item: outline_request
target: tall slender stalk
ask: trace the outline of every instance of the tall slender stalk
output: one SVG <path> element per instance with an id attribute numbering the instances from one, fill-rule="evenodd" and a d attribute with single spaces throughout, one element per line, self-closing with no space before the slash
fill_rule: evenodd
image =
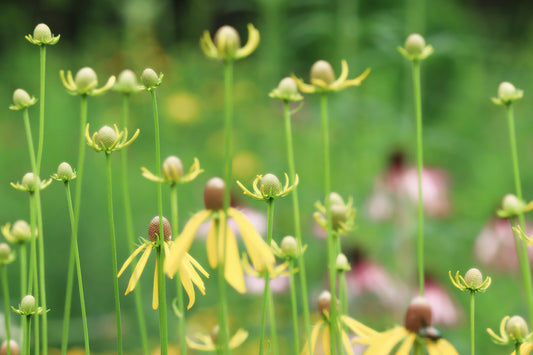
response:
<path id="1" fill-rule="evenodd" d="M 471 342 L 471 355 L 475 355 L 475 292 L 471 292 L 470 295 L 470 322 Z"/>
<path id="2" fill-rule="evenodd" d="M 22 349 L 23 347 L 23 354 L 28 355 L 30 355 L 30 346 L 31 326 L 31 316 L 23 316 L 24 335 L 23 344 Z M 36 343 L 36 349 L 38 349 L 38 345 Z"/>
<path id="3" fill-rule="evenodd" d="M 20 244 L 19 249 L 20 274 L 20 294 L 21 298 L 25 295 L 27 294 L 27 284 L 28 280 L 27 269 L 27 253 L 26 244 L 24 243 L 25 244 Z"/>
<path id="4" fill-rule="evenodd" d="M 127 149 L 121 151 L 121 166 L 124 209 L 128 242 L 130 254 L 134 252 L 135 246 L 133 222 L 130 198 L 128 172 Z M 146 325 L 142 303 L 142 291 L 141 284 L 138 282 L 134 290 L 137 319 L 142 345 L 145 355 L 150 355 Z M 123 94 L 122 107 L 123 123 L 123 127 L 127 129 L 128 125 L 130 94 Z"/>
<path id="5" fill-rule="evenodd" d="M 4 295 L 5 317 L 5 327 L 6 335 L 7 351 L 7 355 L 11 355 L 11 347 L 10 342 L 11 338 L 10 325 L 10 300 L 8 280 L 7 273 L 7 269 L 6 265 L 0 265 L 2 280 L 2 286 Z"/>
<path id="6" fill-rule="evenodd" d="M 40 107 L 39 130 L 39 136 L 37 158 L 37 167 L 36 174 L 39 175 L 40 171 L 43 150 L 44 140 L 44 124 L 45 102 L 45 88 L 46 66 L 46 45 L 40 45 L 40 101 L 39 99 Z"/>
<path id="7" fill-rule="evenodd" d="M 36 210 L 33 191 L 30 194 L 30 225 L 32 236 L 29 277 L 28 294 L 33 295 L 36 301 L 36 304 L 39 304 L 40 296 L 38 280 L 37 251 L 37 238 L 40 237 L 37 232 Z M 39 318 L 36 316 L 34 324 L 35 331 L 34 338 L 35 350 L 34 348 L 35 355 L 39 355 L 40 351 L 40 337 Z"/>
<path id="8" fill-rule="evenodd" d="M 299 268 L 302 304 L 303 308 L 304 320 L 307 337 L 310 340 L 311 338 L 311 326 L 308 301 L 306 269 L 304 253 L 298 252 L 298 264 Z M 289 101 L 284 100 L 284 115 L 287 151 L 290 178 L 294 181 L 296 176 L 294 153 L 292 136 L 291 119 L 290 106 Z M 295 238 L 297 242 L 298 250 L 302 251 L 302 241 L 301 224 L 298 191 L 298 187 L 295 187 L 292 193 L 293 214 L 294 224 Z M 313 353 L 312 342 L 309 341 L 310 347 L 310 352 Z"/>
<path id="9" fill-rule="evenodd" d="M 219 327 L 217 349 L 217 353 L 226 354 L 230 354 L 229 341 L 229 334 L 227 323 L 227 304 L 226 287 L 224 275 L 225 265 L 225 258 L 221 260 L 219 260 L 217 271 L 219 304 Z M 219 228 L 221 228 L 219 220 L 215 220 L 217 236 Z M 228 225 L 225 222 L 224 225 Z M 227 226 L 223 228 L 227 228 Z"/>
<path id="10" fill-rule="evenodd" d="M 113 208 L 112 178 L 112 176 L 110 153 L 106 151 L 105 153 L 106 161 L 107 189 L 109 222 L 112 257 L 115 301 L 116 318 L 117 340 L 117 350 L 119 355 L 122 355 L 122 342 L 121 319 L 120 303 L 117 272 L 117 262 L 116 243 L 114 219 Z"/>
<path id="11" fill-rule="evenodd" d="M 295 282 L 294 271 L 295 273 L 294 266 L 294 260 L 291 258 L 289 261 L 289 271 L 291 290 L 291 303 L 292 309 L 293 331 L 293 350 L 294 354 L 298 354 L 299 350 L 299 342 L 298 319 L 297 305 L 296 292 Z M 311 345 L 311 342 L 308 343 Z"/>

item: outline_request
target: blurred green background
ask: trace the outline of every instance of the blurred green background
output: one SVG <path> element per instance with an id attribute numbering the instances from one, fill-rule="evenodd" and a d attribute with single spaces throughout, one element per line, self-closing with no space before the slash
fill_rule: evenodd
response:
<path id="1" fill-rule="evenodd" d="M 345 197 L 353 196 L 358 213 L 357 228 L 342 239 L 348 255 L 364 254 L 367 259 L 382 265 L 416 294 L 412 256 L 397 245 L 398 234 L 413 238 L 416 210 L 401 210 L 409 222 L 372 220 L 366 207 L 378 177 L 388 170 L 391 154 L 401 152 L 408 167 L 415 163 L 414 121 L 410 65 L 396 50 L 410 33 L 419 31 L 436 52 L 422 63 L 425 165 L 446 170 L 450 183 L 451 213 L 443 218 L 426 217 L 426 273 L 441 284 L 464 314 L 453 327 L 438 326 L 463 354 L 468 348 L 467 296 L 452 288 L 446 273 L 477 266 L 494 280 L 488 292 L 478 298 L 478 353 L 501 352 L 488 338 L 485 328 L 497 328 L 503 315 L 527 315 L 520 275 L 481 265 L 474 255 L 474 241 L 487 221 L 493 217 L 503 195 L 514 190 L 505 110 L 490 103 L 501 81 L 511 81 L 526 94 L 515 106 L 517 137 L 525 198 L 533 195 L 531 99 L 533 59 L 532 3 L 525 1 L 393 0 L 355 1 L 298 0 L 224 1 L 179 1 L 153 0 L 107 1 L 25 0 L 0 3 L 0 107 L 5 107 L 0 120 L 0 224 L 29 218 L 27 196 L 9 187 L 30 169 L 21 113 L 7 110 L 14 90 L 19 87 L 38 97 L 39 50 L 23 38 L 41 21 L 62 37 L 57 45 L 48 47 L 46 118 L 43 175 L 53 174 L 62 160 L 76 166 L 79 125 L 79 98 L 68 95 L 59 78 L 59 69 L 76 71 L 85 65 L 95 68 L 101 84 L 127 67 L 139 74 L 148 66 L 165 75 L 158 93 L 162 130 L 162 158 L 177 154 L 187 168 L 197 156 L 206 172 L 194 182 L 180 187 L 180 225 L 203 206 L 202 190 L 209 177 L 223 175 L 223 80 L 221 63 L 206 59 L 197 45 L 202 32 L 228 24 L 236 27 L 245 43 L 247 23 L 254 23 L 261 33 L 261 43 L 255 54 L 237 63 L 235 70 L 235 178 L 249 185 L 257 174 L 272 172 L 281 176 L 287 169 L 281 104 L 267 96 L 283 77 L 293 73 L 308 80 L 309 67 L 318 59 L 328 60 L 339 74 L 341 59 L 347 59 L 353 78 L 369 66 L 373 71 L 361 86 L 331 96 L 330 117 L 333 189 Z M 93 349 L 99 351 L 114 349 L 114 307 L 107 219 L 104 156 L 87 150 L 79 241 Z M 314 202 L 324 198 L 318 97 L 306 96 L 303 109 L 294 116 L 293 127 L 301 200 L 313 310 L 316 297 L 326 283 L 324 241 L 314 237 L 312 215 Z M 59 347 L 70 230 L 63 187 L 55 182 L 42 193 L 46 244 L 46 267 L 51 345 Z M 153 121 L 149 94 L 140 93 L 132 97 L 131 129 L 140 128 L 142 136 L 129 148 L 130 178 L 136 235 L 145 237 L 149 220 L 157 214 L 155 185 L 140 176 L 141 165 L 155 172 Z M 368 299 L 351 297 L 350 315 L 381 331 L 403 321 L 404 307 L 385 313 L 372 296 Z M 251 353 L 259 331 L 258 310 L 261 297 L 230 292 L 232 327 L 249 329 Z M 113 92 L 89 100 L 89 121 L 93 131 L 104 124 L 121 123 L 121 97 Z M 188 314 L 192 330 L 209 331 L 216 321 L 216 285 L 213 279 L 207 282 L 207 293 Z M 119 245 L 119 262 L 128 258 L 119 175 L 119 157 L 115 155 L 115 211 Z M 127 349 L 134 352 L 140 346 L 136 335 L 133 296 L 122 297 Z M 142 279 L 146 315 L 154 347 L 158 342 L 157 314 L 150 309 L 152 272 L 149 267 Z M 276 204 L 275 239 L 292 233 L 290 198 Z M 287 294 L 276 295 L 282 343 L 290 343 L 289 299 Z M 81 320 L 74 290 L 72 344 L 82 346 Z M 234 202 L 265 212 L 265 205 L 245 199 L 233 182 Z M 194 245 L 193 254 L 207 266 L 203 242 Z M 177 320 L 170 316 L 170 340 L 177 342 Z M 36 137 L 38 108 L 29 109 Z M 10 283 L 17 286 L 17 267 L 11 267 Z M 120 288 L 125 291 L 127 278 L 120 279 Z M 169 298 L 174 297 L 175 287 L 168 286 Z M 401 275 L 399 270 L 411 268 L 410 275 Z"/>

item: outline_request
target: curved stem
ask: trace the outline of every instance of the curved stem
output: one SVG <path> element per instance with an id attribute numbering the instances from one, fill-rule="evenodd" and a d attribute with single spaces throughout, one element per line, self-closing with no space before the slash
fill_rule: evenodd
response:
<path id="1" fill-rule="evenodd" d="M 311 326 L 307 290 L 306 264 L 305 264 L 304 253 L 300 252 L 298 254 L 298 264 L 299 270 L 302 302 L 304 317 L 305 328 L 308 339 L 311 340 Z M 290 106 L 288 101 L 284 101 L 284 116 L 287 150 L 288 161 L 290 178 L 294 181 L 296 174 L 294 154 L 292 135 L 291 120 Z M 300 212 L 298 193 L 298 186 L 292 192 L 293 213 L 295 237 L 299 251 L 303 250 L 302 240 Z M 313 353 L 313 344 L 309 340 L 310 347 L 310 352 Z"/>
<path id="2" fill-rule="evenodd" d="M 417 60 L 413 60 L 413 71 L 412 76 L 413 80 L 414 100 L 416 120 L 417 152 L 418 189 L 418 229 L 417 252 L 418 276 L 420 295 L 424 297 L 424 216 L 423 206 L 422 183 L 423 155 L 422 124 L 422 113 L 421 98 L 420 75 L 420 62 Z"/>
<path id="3" fill-rule="evenodd" d="M 293 338 L 294 351 L 293 349 L 294 354 L 298 354 L 299 350 L 299 338 L 298 321 L 297 302 L 296 295 L 295 280 L 294 273 L 295 275 L 294 266 L 294 260 L 290 258 L 289 263 L 289 271 L 291 290 L 291 304 L 292 308 L 293 330 L 293 334 L 294 340 Z"/>
<path id="4" fill-rule="evenodd" d="M 9 293 L 7 273 L 7 269 L 6 265 L 0 265 L 1 272 L 2 278 L 2 284 L 4 296 L 5 314 L 5 327 L 6 333 L 7 351 L 7 355 L 11 355 L 11 349 L 10 342 L 11 338 L 10 327 L 10 298 Z"/>
<path id="5" fill-rule="evenodd" d="M 115 301 L 116 318 L 117 340 L 117 350 L 119 355 L 122 355 L 122 342 L 121 319 L 121 315 L 119 293 L 117 271 L 117 262 L 116 243 L 114 219 L 113 208 L 112 178 L 112 176 L 110 153 L 105 152 L 106 162 L 108 206 L 109 223 L 112 258 Z"/>
<path id="6" fill-rule="evenodd" d="M 46 45 L 41 45 L 40 48 L 40 108 L 39 131 L 39 137 L 37 159 L 37 165 L 36 174 L 39 175 L 41 165 L 44 141 L 44 126 L 45 94 L 46 54 Z"/>
<path id="7" fill-rule="evenodd" d="M 471 291 L 470 296 L 470 322 L 471 342 L 471 355 L 475 355 L 475 293 Z"/>

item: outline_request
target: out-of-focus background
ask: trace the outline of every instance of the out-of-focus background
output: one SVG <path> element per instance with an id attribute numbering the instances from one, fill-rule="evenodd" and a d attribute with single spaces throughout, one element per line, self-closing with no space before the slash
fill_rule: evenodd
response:
<path id="1" fill-rule="evenodd" d="M 62 40 L 47 49 L 46 123 L 42 177 L 52 174 L 63 160 L 76 166 L 79 131 L 79 98 L 68 95 L 59 78 L 59 69 L 74 71 L 89 65 L 97 71 L 101 84 L 127 67 L 139 74 L 148 66 L 165 75 L 157 94 L 161 120 L 162 156 L 178 155 L 187 168 L 197 156 L 206 172 L 190 184 L 180 186 L 180 225 L 203 206 L 203 186 L 210 177 L 223 175 L 223 64 L 207 59 L 199 49 L 199 39 L 204 29 L 213 34 L 220 25 L 230 24 L 239 31 L 243 44 L 247 40 L 246 23 L 254 23 L 262 35 L 258 51 L 235 65 L 234 178 L 249 186 L 256 175 L 271 172 L 281 177 L 287 168 L 281 103 L 267 96 L 283 77 L 293 73 L 307 80 L 310 66 L 318 59 L 328 60 L 339 75 L 341 58 L 348 61 L 351 79 L 368 67 L 373 70 L 362 85 L 330 96 L 330 123 L 333 189 L 346 198 L 352 195 L 357 212 L 356 229 L 342 238 L 343 249 L 353 264 L 349 279 L 350 315 L 381 331 L 402 322 L 405 309 L 417 289 L 415 263 L 416 208 L 415 133 L 410 63 L 397 52 L 409 33 L 420 32 L 436 52 L 422 63 L 425 174 L 424 179 L 427 293 L 435 309 L 435 324 L 462 354 L 468 349 L 468 297 L 452 287 L 447 274 L 476 267 L 494 279 L 489 291 L 477 298 L 477 336 L 479 353 L 497 352 L 484 329 L 497 328 L 503 315 L 528 315 L 509 224 L 494 217 L 503 195 L 514 191 L 505 109 L 491 103 L 500 82 L 509 80 L 526 93 L 515 105 L 517 139 L 525 199 L 533 197 L 532 119 L 533 28 L 530 16 L 532 4 L 526 1 L 391 0 L 357 1 L 327 0 L 185 1 L 150 0 L 110 1 L 23 0 L 0 3 L 0 134 L 0 224 L 29 218 L 27 195 L 11 188 L 8 183 L 19 181 L 30 168 L 21 113 L 8 110 L 14 89 L 21 88 L 38 97 L 39 50 L 24 39 L 42 21 Z M 104 156 L 87 150 L 79 241 L 93 349 L 98 352 L 114 349 L 114 308 L 107 217 Z M 325 243 L 312 218 L 314 202 L 323 199 L 323 177 L 318 99 L 310 94 L 292 120 L 307 256 L 311 306 L 314 311 L 317 294 L 327 286 Z M 51 347 L 60 344 L 70 231 L 63 186 L 55 182 L 42 193 L 46 247 L 46 265 Z M 140 166 L 156 171 L 151 96 L 143 92 L 133 96 L 129 130 L 140 128 L 141 136 L 128 150 L 135 231 L 138 236 L 146 237 L 148 223 L 157 212 L 155 184 L 142 178 Z M 244 326 L 251 336 L 241 353 L 253 353 L 258 340 L 260 296 L 253 294 L 240 295 L 230 290 L 230 313 L 233 330 Z M 217 293 L 214 279 L 207 281 L 207 292 L 187 314 L 190 332 L 209 332 L 216 322 Z M 93 131 L 104 124 L 121 123 L 121 96 L 111 91 L 104 96 L 89 99 L 89 121 Z M 128 257 L 119 174 L 120 158 L 114 155 L 115 209 L 120 263 Z M 133 296 L 122 297 L 126 350 L 134 352 L 141 347 L 136 332 Z M 150 308 L 153 261 L 141 279 L 152 346 L 156 347 L 158 336 L 157 313 Z M 275 295 L 281 344 L 291 344 L 288 291 Z M 290 197 L 276 202 L 275 240 L 292 233 Z M 254 211 L 259 224 L 264 220 L 266 205 L 246 198 L 232 182 L 234 204 Z M 71 344 L 82 347 L 81 320 L 75 289 Z M 207 267 L 204 242 L 194 244 L 192 253 Z M 177 319 L 170 315 L 170 341 L 177 342 Z M 35 136 L 38 124 L 38 106 L 29 109 Z M 17 290 L 18 274 L 15 266 L 9 268 L 12 290 Z M 176 295 L 172 281 L 167 288 L 170 300 Z M 119 282 L 124 293 L 129 272 Z M 164 206 L 169 211 L 168 194 Z"/>

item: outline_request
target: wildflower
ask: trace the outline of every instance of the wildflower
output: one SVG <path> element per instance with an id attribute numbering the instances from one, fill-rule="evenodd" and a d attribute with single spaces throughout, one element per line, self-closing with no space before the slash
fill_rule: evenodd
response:
<path id="1" fill-rule="evenodd" d="M 20 315 L 27 316 L 39 315 L 43 313 L 44 313 L 43 308 L 41 307 L 37 307 L 36 301 L 33 295 L 27 295 L 25 296 L 24 296 L 19 305 L 18 309 L 16 309 L 12 307 L 15 312 Z"/>
<path id="2" fill-rule="evenodd" d="M 411 302 L 406 313 L 404 326 L 399 326 L 385 332 L 372 334 L 368 336 L 363 336 L 355 340 L 359 344 L 368 345 L 365 355 L 383 355 L 390 354 L 393 348 L 399 345 L 396 354 L 408 354 L 417 339 L 423 340 L 425 342 L 429 355 L 448 354 L 448 355 L 459 354 L 449 342 L 442 338 L 437 330 L 431 326 L 432 314 L 430 306 L 427 300 L 422 297 L 416 297 Z"/>
<path id="3" fill-rule="evenodd" d="M 449 276 L 454 286 L 462 291 L 466 292 L 477 293 L 481 293 L 485 292 L 491 283 L 491 278 L 487 276 L 484 281 L 480 271 L 476 268 L 470 268 L 466 273 L 464 277 L 459 274 L 458 270 L 454 278 L 449 270 Z"/>
<path id="4" fill-rule="evenodd" d="M 11 250 L 11 249 L 7 243 L 0 243 L 0 266 L 3 266 L 12 263 L 15 259 L 15 255 Z"/>
<path id="5" fill-rule="evenodd" d="M 245 216 L 239 211 L 231 207 L 227 210 L 227 217 L 223 209 L 224 191 L 226 187 L 225 182 L 219 178 L 212 178 L 207 183 L 204 192 L 204 201 L 206 209 L 197 213 L 188 221 L 180 235 L 171 247 L 169 257 L 165 259 L 165 273 L 171 277 L 177 272 L 186 253 L 190 248 L 198 229 L 203 222 L 211 219 L 211 224 L 206 243 L 208 260 L 211 267 L 216 268 L 219 262 L 224 263 L 225 268 L 224 275 L 229 284 L 242 294 L 246 291 L 243 269 L 240 260 L 236 237 L 227 225 L 227 218 L 232 217 L 239 228 L 243 240 L 252 263 L 256 270 L 262 271 L 266 268 L 273 274 L 275 258 L 269 247 Z"/>
<path id="6" fill-rule="evenodd" d="M 26 191 L 32 193 L 37 189 L 42 190 L 47 187 L 51 183 L 51 179 L 46 180 L 42 180 L 42 181 L 31 172 L 24 174 L 22 179 L 22 183 L 16 182 L 18 183 L 9 183 L 12 187 L 20 191 Z"/>
<path id="7" fill-rule="evenodd" d="M 297 175 L 295 175 L 295 181 L 293 185 L 289 186 L 289 179 L 287 174 L 285 172 L 285 185 L 282 187 L 281 183 L 277 177 L 272 174 L 267 174 L 264 176 L 258 174 L 256 178 L 253 183 L 253 187 L 254 193 L 250 192 L 243 184 L 238 181 L 236 182 L 242 189 L 244 194 L 253 198 L 257 200 L 263 200 L 268 201 L 279 197 L 283 197 L 289 194 L 298 184 L 299 180 Z"/>
<path id="8" fill-rule="evenodd" d="M 277 87 L 270 92 L 269 97 L 274 98 L 280 99 L 286 101 L 299 101 L 304 100 L 302 96 L 298 91 L 298 86 L 295 80 L 291 77 L 284 77 L 280 82 Z"/>
<path id="9" fill-rule="evenodd" d="M 532 333 L 529 332 L 528 327 L 525 321 L 522 317 L 516 315 L 512 317 L 506 316 L 502 319 L 500 325 L 500 335 L 498 335 L 491 329 L 486 329 L 494 343 L 501 345 L 515 345 L 520 344 L 532 338 Z"/>
<path id="10" fill-rule="evenodd" d="M 290 75 L 296 82 L 299 90 L 304 93 L 319 93 L 335 91 L 339 91 L 352 86 L 359 86 L 362 82 L 370 73 L 370 69 L 368 68 L 360 75 L 356 78 L 347 80 L 348 74 L 348 65 L 345 59 L 341 61 L 342 70 L 339 78 L 335 79 L 334 71 L 329 62 L 323 60 L 319 60 L 312 65 L 310 77 L 310 84 L 305 83 L 303 80 L 294 75 Z"/>
<path id="11" fill-rule="evenodd" d="M 252 24 L 248 24 L 248 39 L 247 44 L 241 47 L 240 38 L 238 32 L 233 27 L 225 25 L 218 29 L 214 37 L 214 42 L 212 39 L 208 31 L 204 31 L 202 38 L 200 40 L 200 46 L 205 55 L 213 59 L 232 60 L 237 60 L 248 56 L 256 49 L 259 44 L 260 38 L 259 32 Z"/>
<path id="12" fill-rule="evenodd" d="M 158 76 L 156 73 L 153 69 L 149 68 L 146 68 L 141 75 L 141 79 L 144 85 L 144 89 L 148 91 L 150 91 L 158 87 L 162 82 L 163 75 L 161 72 Z"/>
<path id="13" fill-rule="evenodd" d="M 30 97 L 30 96 L 25 90 L 21 89 L 16 89 L 13 94 L 13 105 L 10 105 L 9 108 L 11 110 L 22 110 L 34 105 L 37 101 L 37 100 L 34 96 Z"/>
<path id="14" fill-rule="evenodd" d="M 200 168 L 200 164 L 197 158 L 194 158 L 194 161 L 187 174 L 184 175 L 182 162 L 177 156 L 169 156 L 164 160 L 162 168 L 162 177 L 157 176 L 144 167 L 141 168 L 144 177 L 151 181 L 168 184 L 172 186 L 179 183 L 180 184 L 189 182 L 193 180 L 205 170 Z"/>
<path id="15" fill-rule="evenodd" d="M 414 33 L 409 35 L 405 43 L 405 48 L 398 47 L 398 51 L 407 59 L 415 61 L 422 60 L 426 58 L 433 53 L 434 49 L 431 45 L 426 45 L 425 40 L 420 34 Z"/>
<path id="16" fill-rule="evenodd" d="M 128 141 L 128 132 L 126 127 L 123 131 L 119 131 L 117 125 L 114 125 L 114 129 L 108 126 L 103 126 L 99 131 L 94 133 L 91 138 L 89 131 L 89 124 L 87 124 L 86 129 L 86 138 L 88 143 L 96 152 L 103 151 L 107 154 L 111 153 L 113 151 L 117 151 L 131 144 L 138 136 L 140 131 L 139 132 L 139 128 L 132 137 Z"/>
<path id="17" fill-rule="evenodd" d="M 322 334 L 322 347 L 324 354 L 330 354 L 330 332 L 329 327 L 331 326 L 330 321 L 329 314 L 331 303 L 331 295 L 329 291 L 323 291 L 318 298 L 318 305 L 319 311 L 322 316 L 320 321 L 314 325 L 311 334 L 311 339 L 307 343 L 302 354 L 311 354 L 309 347 L 315 348 L 321 332 Z M 336 326 L 341 330 L 343 346 L 345 350 L 349 355 L 353 355 L 352 343 L 351 342 L 346 331 L 346 327 L 356 334 L 365 337 L 380 334 L 354 319 L 343 314 L 337 321 L 338 323 Z"/>
<path id="18" fill-rule="evenodd" d="M 31 240 L 32 236 L 30 226 L 26 221 L 22 220 L 17 220 L 12 227 L 10 223 L 7 223 L 1 227 L 1 231 L 7 241 L 13 244 L 23 244 Z"/>
<path id="19" fill-rule="evenodd" d="M 512 218 L 530 211 L 533 209 L 533 200 L 527 204 L 516 196 L 512 194 L 506 194 L 502 200 L 502 208 L 497 211 L 497 216 L 500 218 Z"/>
<path id="20" fill-rule="evenodd" d="M 49 27 L 43 23 L 39 23 L 34 29 L 33 36 L 30 34 L 26 35 L 25 37 L 30 43 L 41 46 L 44 45 L 54 45 L 60 40 L 60 35 L 54 37 Z"/>
<path id="21" fill-rule="evenodd" d="M 298 249 L 298 245 L 296 239 L 292 236 L 285 236 L 282 240 L 279 247 L 273 239 L 271 242 L 271 247 L 274 254 L 278 257 L 284 259 L 289 260 L 293 259 L 297 257 L 307 249 L 307 245 L 303 246 L 301 250 Z"/>
<path id="22" fill-rule="evenodd" d="M 215 327 L 210 335 L 199 333 L 194 334 L 194 338 L 198 340 L 194 340 L 186 336 L 186 341 L 188 346 L 193 349 L 205 351 L 213 351 L 220 350 L 218 344 L 218 337 L 219 327 L 215 325 Z M 230 349 L 234 349 L 238 347 L 244 343 L 248 336 L 248 332 L 242 329 L 238 329 L 237 331 L 229 341 L 228 345 Z"/>
<path id="23" fill-rule="evenodd" d="M 145 88 L 139 84 L 136 76 L 134 72 L 128 69 L 125 69 L 119 74 L 116 82 L 113 87 L 113 90 L 121 93 L 127 95 L 138 92 Z"/>
<path id="24" fill-rule="evenodd" d="M 63 162 L 58 166 L 57 173 L 52 175 L 51 178 L 57 181 L 68 182 L 76 178 L 77 177 L 76 173 L 72 168 L 67 162 Z"/>
<path id="25" fill-rule="evenodd" d="M 516 89 L 514 85 L 509 82 L 502 82 L 498 88 L 498 98 L 491 98 L 494 104 L 499 105 L 508 105 L 514 101 L 521 99 L 523 96 L 523 90 Z"/>
<path id="26" fill-rule="evenodd" d="M 352 207 L 353 201 L 351 197 L 349 199 L 347 203 L 345 203 L 341 196 L 334 192 L 330 194 L 330 202 L 332 225 L 333 230 L 339 234 L 343 234 L 353 229 L 355 216 L 356 216 L 356 209 Z M 315 202 L 315 206 L 318 210 L 313 215 L 317 223 L 325 230 L 327 229 L 326 212 L 326 207 L 319 202 Z"/>
<path id="27" fill-rule="evenodd" d="M 115 80 L 115 76 L 110 76 L 105 85 L 97 89 L 98 84 L 97 75 L 93 69 L 89 67 L 84 67 L 77 72 L 75 78 L 73 79 L 71 71 L 69 70 L 66 77 L 64 71 L 60 69 L 60 77 L 63 84 L 69 93 L 73 95 L 82 95 L 97 96 L 102 94 L 109 90 L 114 86 Z"/>
<path id="28" fill-rule="evenodd" d="M 135 267 L 127 287 L 126 295 L 134 289 L 144 269 L 153 248 L 157 246 L 159 242 L 158 237 L 160 229 L 159 217 L 157 216 L 151 220 L 148 230 L 148 240 L 141 238 L 142 244 L 127 258 L 118 274 L 119 278 L 136 256 L 144 250 L 143 254 Z M 193 283 L 197 286 L 201 293 L 205 295 L 205 288 L 204 284 L 196 270 L 200 271 L 205 277 L 209 277 L 208 273 L 201 266 L 192 256 L 186 254 L 181 263 L 180 272 L 180 276 L 182 284 L 189 298 L 188 310 L 192 307 L 195 301 L 195 292 L 193 287 Z M 170 246 L 172 243 L 171 238 L 171 228 L 167 219 L 163 217 L 163 229 L 164 237 L 163 248 L 165 255 L 168 255 Z M 153 294 L 152 309 L 158 309 L 158 304 L 157 263 L 154 274 Z"/>

